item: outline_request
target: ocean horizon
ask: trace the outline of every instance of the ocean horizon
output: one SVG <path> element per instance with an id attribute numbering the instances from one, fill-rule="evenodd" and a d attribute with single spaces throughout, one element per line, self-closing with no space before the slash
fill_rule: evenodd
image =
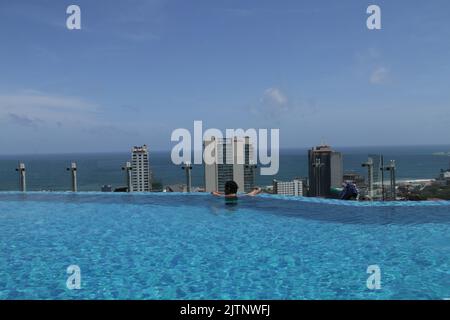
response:
<path id="1" fill-rule="evenodd" d="M 73 160 L 78 163 L 78 191 L 100 191 L 103 185 L 110 185 L 114 188 L 125 186 L 125 175 L 121 168 L 130 157 L 130 152 L 103 152 L 101 153 L 76 153 L 42 154 L 0 155 L 0 191 L 14 191 L 19 189 L 19 181 L 17 172 L 15 171 L 18 161 L 25 162 L 27 169 L 27 191 L 65 191 L 70 190 L 70 173 L 65 170 Z M 396 160 L 398 180 L 432 179 L 437 177 L 440 170 L 449 168 L 450 157 L 437 153 L 446 153 L 450 151 L 450 145 L 430 146 L 338 147 L 333 148 L 343 153 L 345 172 L 353 172 L 366 175 L 366 169 L 361 167 L 361 163 L 367 160 L 368 154 L 384 154 L 385 161 Z M 280 149 L 280 170 L 276 176 L 261 176 L 257 169 L 256 184 L 260 186 L 270 185 L 273 179 L 282 180 L 291 180 L 297 177 L 304 177 L 308 176 L 307 155 L 308 148 L 288 149 L 290 148 Z M 150 151 L 150 164 L 155 182 L 160 182 L 163 186 L 185 183 L 184 171 L 180 167 L 173 164 L 170 158 L 171 150 L 163 151 Z M 192 172 L 192 180 L 193 186 L 203 186 L 203 165 L 194 165 Z"/>

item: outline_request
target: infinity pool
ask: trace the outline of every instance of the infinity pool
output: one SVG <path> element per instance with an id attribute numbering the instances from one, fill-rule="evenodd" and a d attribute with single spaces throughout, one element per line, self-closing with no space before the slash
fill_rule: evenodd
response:
<path id="1" fill-rule="evenodd" d="M 381 206 L 334 201 L 278 198 L 266 196 L 253 198 L 244 197 L 234 206 L 224 205 L 224 200 L 207 195 L 155 194 L 150 195 L 43 193 L 0 193 L 0 299 L 441 299 L 450 298 L 450 202 L 412 203 L 406 206 L 397 203 L 385 204 Z M 66 285 L 69 265 L 78 265 L 81 271 L 81 290 L 69 290 Z M 381 272 L 381 290 L 369 290 L 367 285 L 369 265 L 378 265 Z"/>

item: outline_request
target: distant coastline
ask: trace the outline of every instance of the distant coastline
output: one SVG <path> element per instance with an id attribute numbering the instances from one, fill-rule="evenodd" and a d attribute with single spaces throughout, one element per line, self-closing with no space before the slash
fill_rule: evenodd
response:
<path id="1" fill-rule="evenodd" d="M 431 155 L 435 156 L 446 156 L 450 157 L 450 151 L 448 152 L 436 152 Z"/>

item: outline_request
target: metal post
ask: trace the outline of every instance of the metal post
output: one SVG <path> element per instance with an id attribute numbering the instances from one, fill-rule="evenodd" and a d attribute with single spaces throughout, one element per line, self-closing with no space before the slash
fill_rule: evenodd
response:
<path id="1" fill-rule="evenodd" d="M 394 172 L 391 168 L 390 173 L 390 196 L 391 200 L 395 200 L 395 189 L 393 181 L 394 181 L 393 174 Z"/>
<path id="2" fill-rule="evenodd" d="M 395 160 L 391 160 L 389 165 L 385 167 L 382 168 L 384 172 L 385 171 L 389 171 L 390 175 L 390 193 L 389 191 L 390 197 L 389 195 L 390 200 L 396 200 L 396 172 L 395 174 L 396 169 Z"/>
<path id="3" fill-rule="evenodd" d="M 22 192 L 26 192 L 26 168 L 24 163 L 20 163 L 19 161 L 18 168 L 16 168 L 16 171 L 19 172 L 19 179 L 20 189 Z"/>
<path id="4" fill-rule="evenodd" d="M 320 158 L 316 167 L 316 177 L 317 181 L 316 186 L 316 196 L 320 197 L 321 193 L 321 188 L 320 181 L 321 183 L 320 174 Z"/>
<path id="5" fill-rule="evenodd" d="M 182 167 L 183 171 L 184 169 L 186 174 L 186 179 L 187 191 L 188 193 L 191 192 L 192 185 L 191 180 L 192 182 L 191 174 L 192 166 L 190 162 L 185 162 L 183 166 Z"/>
<path id="6" fill-rule="evenodd" d="M 67 168 L 68 169 L 66 170 L 71 172 L 72 192 L 77 192 L 77 164 L 74 162 L 72 162 L 71 165 L 71 167 Z"/>
<path id="7" fill-rule="evenodd" d="M 373 159 L 369 157 L 368 161 L 367 162 L 362 164 L 363 167 L 367 167 L 368 171 L 368 193 L 371 199 L 373 199 L 373 164 Z"/>
<path id="8" fill-rule="evenodd" d="M 125 167 L 122 167 L 122 170 L 126 171 L 126 178 L 127 188 L 127 192 L 132 192 L 131 179 L 131 175 L 132 169 L 131 162 L 126 162 L 126 163 Z"/>
<path id="9" fill-rule="evenodd" d="M 391 190 L 392 200 L 396 201 L 396 169 L 395 160 L 391 160 L 390 165 L 391 183 Z"/>
<path id="10" fill-rule="evenodd" d="M 381 173 L 381 179 L 382 195 L 382 201 L 385 201 L 385 194 L 384 177 L 384 156 L 381 156 L 381 169 L 380 167 Z"/>

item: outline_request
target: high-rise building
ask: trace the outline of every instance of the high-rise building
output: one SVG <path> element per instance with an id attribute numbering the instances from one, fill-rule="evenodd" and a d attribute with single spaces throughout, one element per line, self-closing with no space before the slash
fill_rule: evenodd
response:
<path id="1" fill-rule="evenodd" d="M 292 181 L 285 182 L 281 181 L 273 180 L 273 194 L 281 195 L 296 196 L 303 196 L 304 194 L 304 181 L 299 179 L 295 179 Z"/>
<path id="2" fill-rule="evenodd" d="M 147 192 L 151 191 L 151 173 L 149 165 L 149 154 L 148 149 L 146 145 L 139 147 L 133 147 L 131 157 L 131 186 L 132 192 Z"/>
<path id="3" fill-rule="evenodd" d="M 226 181 L 235 181 L 239 188 L 238 192 L 251 192 L 255 185 L 255 164 L 253 160 L 253 148 L 249 137 L 242 138 L 222 139 L 217 139 L 213 137 L 209 140 L 204 140 L 204 148 L 214 150 L 211 154 L 214 160 L 212 164 L 205 163 L 205 192 L 211 192 L 216 191 L 223 192 Z"/>
<path id="4" fill-rule="evenodd" d="M 330 146 L 324 145 L 320 145 L 308 151 L 309 173 L 309 196 L 318 197 L 327 197 L 331 195 L 331 188 L 341 188 L 343 181 L 343 158 L 341 153 L 333 151 Z"/>

